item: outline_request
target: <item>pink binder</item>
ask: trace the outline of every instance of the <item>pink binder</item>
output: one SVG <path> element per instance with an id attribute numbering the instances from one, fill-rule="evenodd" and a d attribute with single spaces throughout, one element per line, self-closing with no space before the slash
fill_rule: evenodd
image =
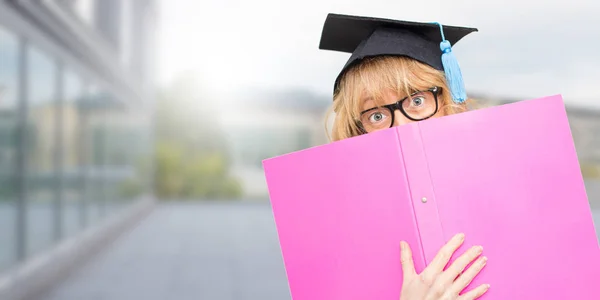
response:
<path id="1" fill-rule="evenodd" d="M 405 239 L 411 246 L 418 273 L 429 263 L 442 245 L 456 233 L 465 232 L 467 239 L 458 254 L 475 245 L 483 245 L 489 263 L 467 290 L 482 283 L 491 283 L 491 289 L 480 299 L 495 300 L 518 299 L 600 299 L 600 250 L 562 98 L 557 96 L 519 102 L 411 124 L 316 147 L 269 159 L 263 162 L 291 294 L 294 300 L 342 300 L 359 299 L 398 300 L 401 288 L 402 276 L 399 254 L 399 241 Z"/>

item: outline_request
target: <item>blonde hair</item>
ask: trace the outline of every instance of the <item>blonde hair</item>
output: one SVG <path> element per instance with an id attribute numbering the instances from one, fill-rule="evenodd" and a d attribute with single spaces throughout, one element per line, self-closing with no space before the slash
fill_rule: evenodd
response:
<path id="1" fill-rule="evenodd" d="M 381 56 L 366 59 L 346 72 L 339 82 L 339 86 L 334 95 L 334 100 L 328 115 L 332 112 L 336 114 L 330 135 L 326 127 L 330 141 L 336 141 L 356 136 L 361 134 L 358 122 L 359 115 L 363 107 L 362 99 L 366 95 L 372 98 L 377 105 L 383 105 L 384 94 L 390 90 L 403 97 L 409 95 L 415 91 L 424 90 L 434 87 L 440 87 L 442 91 L 438 94 L 439 108 L 439 114 L 444 115 L 459 113 L 467 110 L 467 102 L 458 105 L 452 101 L 445 78 L 444 73 L 418 61 L 410 58 L 399 56 Z"/>

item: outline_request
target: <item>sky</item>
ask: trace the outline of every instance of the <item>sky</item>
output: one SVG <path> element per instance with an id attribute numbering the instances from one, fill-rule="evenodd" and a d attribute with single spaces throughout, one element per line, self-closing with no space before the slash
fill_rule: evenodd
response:
<path id="1" fill-rule="evenodd" d="M 561 94 L 569 105 L 600 107 L 600 28 L 597 19 L 600 1 L 584 0 L 563 1 L 511 0 L 489 2 L 480 0 L 453 1 L 423 0 L 416 1 L 350 0 L 291 1 L 271 0 L 240 1 L 236 0 L 162 0 L 160 8 L 159 53 L 160 84 L 165 86 L 185 70 L 199 73 L 203 84 L 214 90 L 228 91 L 250 87 L 273 88 L 304 88 L 319 94 L 330 95 L 334 79 L 349 57 L 346 53 L 319 50 L 318 46 L 323 23 L 328 13 L 335 13 L 425 22 L 437 21 L 449 25 L 476 27 L 479 31 L 469 35 L 454 46 L 454 52 L 459 61 L 468 92 L 486 95 L 490 97 L 526 99 Z"/>

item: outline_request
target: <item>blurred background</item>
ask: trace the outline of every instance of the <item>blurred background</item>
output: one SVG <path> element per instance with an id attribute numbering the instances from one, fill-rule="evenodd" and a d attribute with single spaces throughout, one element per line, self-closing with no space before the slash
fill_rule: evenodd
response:
<path id="1" fill-rule="evenodd" d="M 349 56 L 317 50 L 323 22 L 328 12 L 473 26 L 480 30 L 454 46 L 471 96 L 487 106 L 560 93 L 564 96 L 595 222 L 600 225 L 600 59 L 596 54 L 600 43 L 600 27 L 596 26 L 600 2 L 583 0 L 547 2 L 509 0 L 491 3 L 483 1 L 382 1 L 333 0 L 292 2 L 261 0 L 247 2 L 230 0 L 0 0 L 0 299 L 290 299 L 261 164 L 265 158 L 327 143 L 324 127 L 334 78 Z"/>

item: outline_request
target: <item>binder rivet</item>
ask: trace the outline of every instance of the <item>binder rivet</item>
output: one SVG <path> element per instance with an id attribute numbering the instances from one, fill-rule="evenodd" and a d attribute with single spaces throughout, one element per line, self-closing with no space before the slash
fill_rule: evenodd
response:
<path id="1" fill-rule="evenodd" d="M 424 203 L 428 202 L 427 201 L 427 198 L 425 197 L 424 197 L 420 200 Z"/>

